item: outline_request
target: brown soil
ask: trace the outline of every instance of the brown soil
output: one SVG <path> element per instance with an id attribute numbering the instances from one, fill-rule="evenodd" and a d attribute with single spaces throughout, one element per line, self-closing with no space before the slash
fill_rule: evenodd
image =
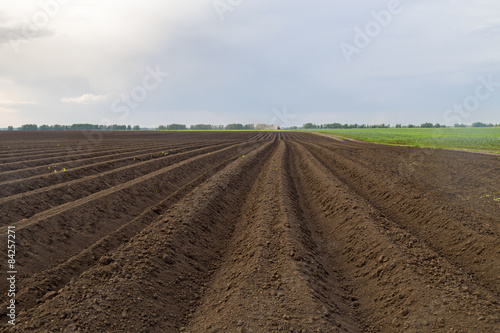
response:
<path id="1" fill-rule="evenodd" d="M 1 132 L 0 137 L 0 242 L 6 250 L 7 226 L 16 226 L 17 309 L 16 326 L 7 323 L 7 295 L 2 303 L 0 330 L 8 332 L 477 332 L 500 332 L 500 160 L 494 156 L 452 151 L 373 145 L 350 141 L 340 141 L 308 133 L 273 132 Z M 0 257 L 1 277 L 7 272 L 6 253 Z M 6 278 L 1 279 L 2 290 L 6 290 Z"/>

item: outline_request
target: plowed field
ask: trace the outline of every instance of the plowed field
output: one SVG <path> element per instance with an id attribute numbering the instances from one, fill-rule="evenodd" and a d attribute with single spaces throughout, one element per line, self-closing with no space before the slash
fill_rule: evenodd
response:
<path id="1" fill-rule="evenodd" d="M 5 254 L 0 253 L 2 291 L 7 289 L 7 226 L 16 226 L 16 326 L 7 323 L 7 295 L 2 297 L 0 330 L 20 332 L 500 332 L 500 159 L 495 156 L 452 151 L 388 146 L 330 138 L 310 133 L 270 132 L 4 132 L 0 134 L 0 240 Z"/>

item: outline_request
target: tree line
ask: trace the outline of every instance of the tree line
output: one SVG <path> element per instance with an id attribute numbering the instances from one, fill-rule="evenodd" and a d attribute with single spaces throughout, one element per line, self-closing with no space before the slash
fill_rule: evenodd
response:
<path id="1" fill-rule="evenodd" d="M 123 130 L 121 131 L 130 130 L 141 130 L 141 126 L 137 125 L 133 126 L 129 125 L 103 125 L 89 124 L 83 123 L 85 124 L 59 125 L 43 125 L 39 126 L 35 124 L 25 124 L 17 128 L 17 130 L 24 131 L 29 131 L 44 130 L 48 131 L 75 130 Z M 155 128 L 158 130 L 232 130 L 255 130 L 278 129 L 280 128 L 274 125 L 260 124 L 240 124 L 234 123 L 226 125 L 197 124 L 188 126 L 184 124 L 175 124 L 161 125 Z M 14 130 L 14 126 L 8 126 L 8 130 Z"/>
<path id="2" fill-rule="evenodd" d="M 354 124 L 345 124 L 337 123 L 323 124 L 319 125 L 311 123 L 307 123 L 302 126 L 303 129 L 339 129 L 362 128 L 391 128 L 391 124 L 377 124 L 373 125 L 361 124 L 362 125 Z M 426 122 L 419 125 L 409 124 L 408 125 L 396 124 L 393 128 L 444 128 L 449 127 L 443 124 Z M 470 125 L 460 124 L 454 124 L 453 128 L 454 127 L 500 127 L 500 124 L 486 123 L 479 122 L 475 122 Z"/>
<path id="3" fill-rule="evenodd" d="M 49 131 L 74 130 L 140 130 L 140 126 L 137 125 L 133 127 L 130 125 L 116 125 L 118 124 L 109 125 L 82 124 L 62 125 L 57 124 L 55 125 L 43 125 L 39 126 L 35 124 L 25 124 L 17 128 L 18 130 L 27 131 L 32 131 L 36 130 Z M 9 126 L 7 130 L 14 130 L 13 126 Z"/>
<path id="4" fill-rule="evenodd" d="M 76 130 L 108 130 L 137 131 L 142 129 L 139 125 L 132 126 L 130 125 L 101 125 L 82 123 L 83 124 L 61 125 L 43 125 L 39 126 L 35 124 L 25 124 L 17 128 L 17 130 L 26 131 L 32 131 L 36 130 L 47 131 Z M 245 124 L 234 123 L 226 125 L 197 124 L 188 126 L 184 124 L 159 125 L 155 130 L 247 130 L 275 130 L 281 128 L 275 125 L 259 124 Z M 311 123 L 305 123 L 302 127 L 292 126 L 287 129 L 331 129 L 372 128 L 390 128 L 392 125 L 384 123 L 372 125 L 362 124 L 350 124 L 332 123 L 319 125 Z M 396 124 L 393 128 L 446 128 L 447 126 L 442 124 L 426 122 L 419 125 L 409 124 L 408 125 Z M 500 127 L 500 124 L 475 122 L 470 125 L 460 124 L 454 124 L 454 127 Z M 8 126 L 8 130 L 14 130 L 14 126 Z"/>
<path id="5" fill-rule="evenodd" d="M 372 125 L 360 124 L 362 125 L 354 124 L 347 124 L 335 123 L 325 124 L 319 125 L 311 123 L 307 123 L 302 126 L 303 129 L 327 129 L 358 128 L 389 128 L 390 126 L 391 125 L 382 124 L 376 125 Z"/>
<path id="6" fill-rule="evenodd" d="M 279 129 L 278 126 L 273 125 L 261 124 L 245 124 L 234 123 L 226 125 L 222 125 L 200 124 L 190 125 L 189 130 L 256 130 L 275 129 Z M 156 128 L 158 130 L 188 130 L 187 126 L 182 124 L 172 124 L 170 125 L 161 125 Z"/>

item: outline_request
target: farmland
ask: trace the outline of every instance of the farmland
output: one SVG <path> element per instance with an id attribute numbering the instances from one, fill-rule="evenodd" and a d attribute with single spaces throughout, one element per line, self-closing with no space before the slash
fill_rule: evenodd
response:
<path id="1" fill-rule="evenodd" d="M 312 131 L 329 135 L 347 137 L 358 140 L 384 144 L 421 147 L 450 149 L 463 150 L 474 150 L 500 153 L 500 128 L 496 127 L 494 128 L 400 128 L 360 129 L 317 129 Z"/>
<path id="2" fill-rule="evenodd" d="M 17 332 L 409 332 L 495 332 L 500 324 L 500 163 L 499 156 L 400 146 L 388 146 L 331 138 L 307 132 L 16 132 L 0 132 L 0 242 L 5 250 L 8 226 L 15 226 L 17 253 L 16 326 L 7 323 L 5 298 L 0 309 L 2 330 Z M 0 262 L 3 275 L 7 270 L 7 256 L 2 254 Z M 499 146 L 482 144 L 485 149 L 495 149 Z M 6 279 L 2 279 L 2 290 L 7 290 Z"/>

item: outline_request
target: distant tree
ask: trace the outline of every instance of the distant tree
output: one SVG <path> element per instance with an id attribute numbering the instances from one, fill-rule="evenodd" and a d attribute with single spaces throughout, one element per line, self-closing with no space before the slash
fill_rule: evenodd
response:
<path id="1" fill-rule="evenodd" d="M 174 124 L 176 123 L 168 125 L 167 124 L 167 129 L 170 130 L 185 130 L 187 129 L 186 125 L 182 124 Z"/>
<path id="2" fill-rule="evenodd" d="M 167 127 L 163 125 L 159 125 L 156 129 L 157 130 L 167 130 Z"/>
<path id="3" fill-rule="evenodd" d="M 343 126 L 339 123 L 331 123 L 329 124 L 325 124 L 324 123 L 323 128 L 328 129 L 334 129 L 338 128 L 337 129 L 342 127 Z"/>
<path id="4" fill-rule="evenodd" d="M 210 130 L 217 129 L 218 127 L 213 125 L 205 124 L 197 124 L 195 125 L 191 125 L 190 128 L 192 130 Z"/>
<path id="5" fill-rule="evenodd" d="M 312 123 L 308 123 L 304 124 L 302 128 L 305 129 L 314 129 L 318 128 L 318 126 Z"/>
<path id="6" fill-rule="evenodd" d="M 135 125 L 133 128 L 134 131 L 139 131 L 140 130 L 140 126 L 139 125 Z"/>
<path id="7" fill-rule="evenodd" d="M 402 125 L 401 124 L 397 124 L 396 123 L 395 128 L 402 128 Z"/>
<path id="8" fill-rule="evenodd" d="M 38 128 L 39 127 L 35 124 L 25 124 L 18 128 L 20 130 L 28 130 L 26 131 L 37 130 Z"/>
<path id="9" fill-rule="evenodd" d="M 436 128 L 440 128 L 443 126 L 441 125 L 438 123 L 437 123 L 433 126 Z"/>
<path id="10" fill-rule="evenodd" d="M 8 126 L 8 131 L 13 131 L 13 126 Z"/>
<path id="11" fill-rule="evenodd" d="M 225 126 L 225 130 L 241 130 L 243 129 L 243 125 L 242 124 L 238 124 L 234 123 L 233 124 L 229 124 Z"/>
<path id="12" fill-rule="evenodd" d="M 243 126 L 243 129 L 248 130 L 253 130 L 255 129 L 255 125 L 253 124 L 247 124 Z"/>
<path id="13" fill-rule="evenodd" d="M 457 127 L 462 127 L 463 128 L 468 126 L 464 124 L 460 124 L 456 123 L 455 122 L 454 127 L 459 128 Z"/>
<path id="14" fill-rule="evenodd" d="M 411 128 L 415 128 L 416 126 L 412 124 L 408 124 L 408 126 L 406 127 Z"/>
<path id="15" fill-rule="evenodd" d="M 50 130 L 51 128 L 50 126 L 43 124 L 45 125 L 41 125 L 39 128 L 39 130 Z"/>
<path id="16" fill-rule="evenodd" d="M 131 125 L 128 125 L 127 128 L 127 130 L 132 130 L 132 129 Z"/>
<path id="17" fill-rule="evenodd" d="M 113 124 L 110 129 L 113 130 L 122 130 L 122 131 L 127 129 L 126 125 L 121 125 Z"/>
<path id="18" fill-rule="evenodd" d="M 421 124 L 421 128 L 432 128 L 435 126 L 431 123 L 428 122 Z"/>
<path id="19" fill-rule="evenodd" d="M 73 124 L 70 126 L 70 130 L 95 130 L 99 129 L 99 126 L 94 124 L 83 123 L 81 124 Z"/>
<path id="20" fill-rule="evenodd" d="M 474 122 L 472 125 L 472 127 L 486 127 L 487 125 L 481 122 Z"/>
<path id="21" fill-rule="evenodd" d="M 264 124 L 256 124 L 255 127 L 256 130 L 274 130 L 278 127 L 277 126 L 270 124 L 272 125 Z"/>

